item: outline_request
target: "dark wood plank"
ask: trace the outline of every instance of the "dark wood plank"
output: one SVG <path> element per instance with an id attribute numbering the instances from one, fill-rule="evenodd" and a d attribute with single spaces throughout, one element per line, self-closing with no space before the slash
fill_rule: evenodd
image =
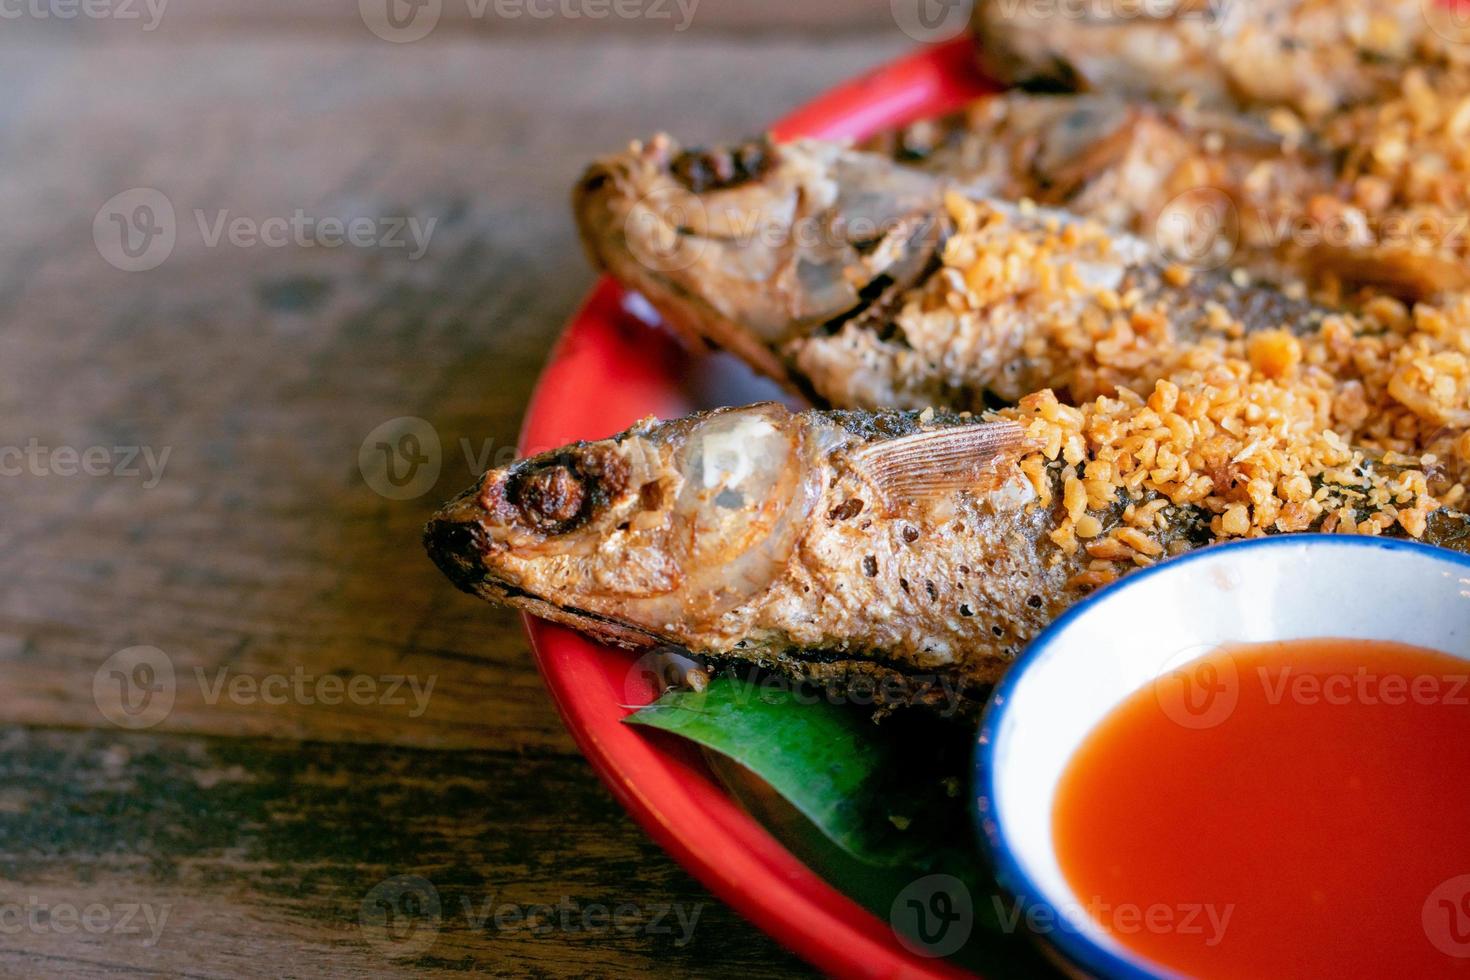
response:
<path id="1" fill-rule="evenodd" d="M 208 977 L 490 973 L 529 976 L 786 975 L 798 965 L 672 865 L 589 778 L 582 763 L 556 756 L 440 751 L 263 740 L 11 730 L 0 745 L 0 884 L 0 971 L 94 977 L 128 972 Z"/>

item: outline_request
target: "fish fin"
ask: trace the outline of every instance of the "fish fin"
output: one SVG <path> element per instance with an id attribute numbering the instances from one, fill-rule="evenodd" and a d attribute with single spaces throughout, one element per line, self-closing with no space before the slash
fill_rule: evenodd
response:
<path id="1" fill-rule="evenodd" d="M 853 454 L 854 468 L 879 491 L 890 505 L 909 500 L 930 500 L 959 491 L 982 493 L 998 488 L 1007 476 L 1007 466 L 1034 445 L 1020 424 L 1009 421 L 994 421 L 929 430 L 867 446 Z"/>

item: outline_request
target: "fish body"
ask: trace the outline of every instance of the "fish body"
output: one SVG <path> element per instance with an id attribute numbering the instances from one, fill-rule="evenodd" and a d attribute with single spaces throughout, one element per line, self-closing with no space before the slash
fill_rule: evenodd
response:
<path id="1" fill-rule="evenodd" d="M 1023 3 L 1016 0 L 978 0 L 972 19 L 979 60 L 988 74 L 1005 83 L 1061 90 L 1103 91 L 1137 97 L 1189 97 L 1212 107 L 1286 106 L 1311 118 L 1391 92 L 1402 74 L 1415 64 L 1439 65 L 1463 61 L 1464 27 L 1449 1 L 1430 0 L 1252 0 L 1242 3 L 1202 0 L 1130 4 L 1077 2 Z"/>
<path id="2" fill-rule="evenodd" d="M 1088 433 L 1089 418 L 1046 395 L 990 418 L 896 412 L 791 411 L 775 403 L 720 410 L 666 422 L 647 420 L 614 438 L 576 444 L 492 471 L 437 514 L 424 531 L 430 556 L 460 589 L 584 631 L 597 639 L 635 649 L 670 644 L 717 663 L 746 662 L 842 691 L 860 683 L 893 704 L 949 705 L 957 696 L 968 711 L 1040 629 L 1077 597 L 1135 567 L 1227 537 L 1255 532 L 1231 524 L 1254 463 L 1237 459 L 1242 440 L 1221 431 L 1219 444 L 1200 442 L 1197 472 L 1152 478 Z M 1327 466 L 1258 532 L 1313 529 L 1358 520 L 1363 533 L 1406 533 L 1470 547 L 1470 529 L 1462 515 L 1435 509 L 1423 494 L 1423 475 L 1330 446 Z M 1151 412 L 1208 414 L 1210 406 L 1178 401 L 1168 406 L 1112 403 L 1093 419 L 1115 432 Z M 1301 459 L 1322 459 L 1320 445 Z"/>
<path id="3" fill-rule="evenodd" d="M 1026 199 L 1149 238 L 1169 201 L 1191 190 L 1210 188 L 1228 197 L 1246 223 L 1241 242 L 1248 250 L 1259 245 L 1270 229 L 1253 227 L 1252 216 L 1271 217 L 1314 194 L 1333 190 L 1336 175 L 1328 154 L 1318 141 L 1300 131 L 1282 132 L 1258 116 L 1226 111 L 1209 111 L 1107 94 L 1043 95 L 1011 91 L 980 98 L 959 112 L 878 134 L 861 147 L 952 179 L 976 193 L 1008 200 Z"/>
<path id="4" fill-rule="evenodd" d="M 710 187 L 685 180 L 688 154 L 665 137 L 594 164 L 578 188 L 575 213 L 593 261 L 639 292 L 680 332 L 728 350 L 822 405 L 862 409 L 943 407 L 974 412 L 1044 387 L 1068 387 L 1087 349 L 1056 357 L 1036 354 L 1034 340 L 1061 324 L 1111 318 L 1117 295 L 1154 310 L 1181 343 L 1209 334 L 1220 307 L 1247 328 L 1309 330 L 1329 311 L 1209 269 L 1174 278 L 1144 240 L 1112 233 L 1063 211 L 1020 207 L 970 192 L 958 195 L 951 180 L 828 143 L 809 141 L 761 148 L 762 170 Z M 1214 262 L 1209 239 L 1180 243 L 1193 257 Z M 737 150 L 699 155 L 736 156 Z"/>
<path id="5" fill-rule="evenodd" d="M 1438 88 L 1411 72 L 1395 93 L 1370 107 L 1341 110 L 1306 129 L 1296 118 L 1190 107 L 1106 94 L 1036 95 L 1016 90 L 980 99 L 960 112 L 881 134 L 864 147 L 956 181 L 971 191 L 1010 200 L 1029 199 L 1142 237 L 1161 255 L 1197 264 L 1217 247 L 1231 265 L 1277 286 L 1337 294 L 1362 288 L 1418 301 L 1469 288 L 1470 163 L 1460 148 L 1470 129 L 1470 78 L 1442 79 Z M 1416 163 L 1402 156 L 1413 145 L 1423 154 Z"/>
<path id="6" fill-rule="evenodd" d="M 992 679 L 1054 610 L 1067 571 L 1046 566 L 1043 552 L 1010 544 L 1013 534 L 1034 538 L 1042 518 L 1012 504 L 1034 496 L 1017 469 L 986 496 L 968 499 L 954 512 L 893 512 L 864 472 L 857 453 L 920 431 L 917 415 L 793 412 L 765 403 L 662 423 L 646 422 L 612 439 L 573 446 L 493 473 L 439 514 L 426 531 L 428 551 L 458 586 L 488 599 L 506 602 L 628 648 L 673 644 L 714 660 L 748 662 L 839 686 L 859 674 L 899 684 L 915 696 L 942 676 L 952 691 Z M 570 524 L 547 525 L 526 486 L 550 471 L 564 472 L 589 494 Z M 948 529 L 959 520 L 972 523 L 975 535 L 960 537 Z"/>

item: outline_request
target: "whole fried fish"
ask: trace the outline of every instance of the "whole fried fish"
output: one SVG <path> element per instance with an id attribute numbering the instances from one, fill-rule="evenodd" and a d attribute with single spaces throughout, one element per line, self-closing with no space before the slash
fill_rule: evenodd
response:
<path id="1" fill-rule="evenodd" d="M 976 411 L 1045 387 L 1067 387 L 1086 346 L 1038 357 L 1031 343 L 1056 325 L 1111 318 L 1125 294 L 1133 306 L 1149 309 L 1180 343 L 1195 342 L 1225 320 L 1253 329 L 1282 327 L 1309 332 L 1329 311 L 1269 289 L 1239 284 L 1223 273 L 1177 274 L 1155 260 L 1143 240 L 1112 234 L 1060 211 L 1038 210 L 948 192 L 952 182 L 830 143 L 814 141 L 685 152 L 665 136 L 593 164 L 576 191 L 575 209 L 584 241 L 595 262 L 644 296 L 680 332 L 727 350 L 821 404 L 863 409 L 940 407 Z M 1181 249 L 1208 252 L 1214 241 L 1182 242 Z"/>
<path id="2" fill-rule="evenodd" d="M 981 66 L 993 77 L 1007 83 L 1145 97 L 1189 97 L 1211 106 L 1286 106 L 1313 118 L 1394 90 L 1399 77 L 1411 66 L 1463 63 L 1463 43 L 1470 38 L 1454 0 L 1177 0 L 1161 3 L 1107 3 L 1078 0 L 1033 3 L 1026 0 L 976 0 L 972 21 Z"/>
<path id="3" fill-rule="evenodd" d="M 492 471 L 436 515 L 424 532 L 432 559 L 459 588 L 629 648 L 673 644 L 717 662 L 748 662 L 839 690 L 862 684 L 891 703 L 977 706 L 977 697 L 1056 614 L 1078 596 L 1132 568 L 1226 537 L 1309 529 L 1405 534 L 1470 551 L 1470 523 L 1424 496 L 1424 473 L 1358 454 L 1327 437 L 1301 437 L 1291 425 L 1261 418 L 1300 405 L 1269 384 L 1240 387 L 1221 374 L 1199 395 L 1160 385 L 1148 403 L 1103 400 L 1086 412 L 1060 405 L 1048 391 L 988 420 L 928 413 L 792 412 L 775 403 L 725 409 L 668 422 L 646 420 L 614 438 L 572 445 Z M 1167 463 L 1157 425 L 1221 418 L 1214 435 L 1172 444 L 1179 457 Z M 1280 491 L 1256 492 L 1277 473 Z"/>

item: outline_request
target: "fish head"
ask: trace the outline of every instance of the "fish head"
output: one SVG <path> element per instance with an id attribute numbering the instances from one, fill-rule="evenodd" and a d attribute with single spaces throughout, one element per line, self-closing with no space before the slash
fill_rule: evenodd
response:
<path id="1" fill-rule="evenodd" d="M 614 438 L 562 447 L 486 473 L 476 485 L 445 506 L 426 527 L 425 544 L 436 563 L 460 589 L 545 612 L 615 621 L 665 637 L 671 628 L 707 623 L 769 586 L 785 566 L 820 489 L 814 442 L 803 417 L 773 403 L 710 412 L 666 423 L 648 420 Z"/>
<path id="2" fill-rule="evenodd" d="M 883 290 L 915 284 L 930 271 L 944 231 L 943 180 L 873 154 L 855 152 L 838 143 L 809 140 L 777 145 L 766 139 L 714 150 L 685 150 L 665 135 L 593 164 L 574 191 L 574 207 L 582 237 L 595 263 L 638 290 L 672 327 L 687 337 L 731 351 L 778 380 L 790 380 L 775 349 L 785 340 L 858 313 Z"/>

